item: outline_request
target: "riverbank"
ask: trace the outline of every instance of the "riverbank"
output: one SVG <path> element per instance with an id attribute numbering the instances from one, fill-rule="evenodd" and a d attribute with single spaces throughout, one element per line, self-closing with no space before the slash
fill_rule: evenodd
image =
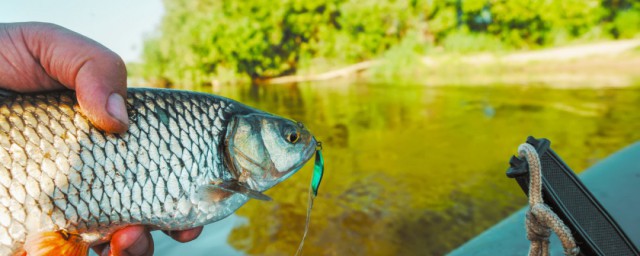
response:
<path id="1" fill-rule="evenodd" d="M 538 85 L 559 88 L 610 87 L 625 87 L 633 85 L 640 81 L 640 40 L 621 40 L 561 47 L 532 51 L 524 51 L 505 54 L 485 53 L 466 55 L 444 53 L 418 58 L 402 69 L 400 74 L 379 75 L 380 70 L 386 70 L 385 60 L 366 61 L 320 74 L 300 75 L 275 78 L 264 82 L 268 84 L 277 84 L 314 81 L 324 81 L 338 79 L 358 79 L 431 86 L 457 85 L 480 86 L 494 84 L 517 85 Z"/>

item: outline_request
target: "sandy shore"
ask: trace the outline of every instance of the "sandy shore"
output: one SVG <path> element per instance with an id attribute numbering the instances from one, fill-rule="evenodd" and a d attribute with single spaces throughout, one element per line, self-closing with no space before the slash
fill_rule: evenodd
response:
<path id="1" fill-rule="evenodd" d="M 581 88 L 626 87 L 636 85 L 640 80 L 640 40 L 621 40 L 583 45 L 561 47 L 542 50 L 511 53 L 502 56 L 493 54 L 479 54 L 454 58 L 447 56 L 432 58 L 425 57 L 421 60 L 425 66 L 425 79 L 423 83 L 427 85 L 446 85 L 450 84 L 469 85 L 486 85 L 493 84 L 516 85 L 536 85 L 560 88 Z"/>
<path id="2" fill-rule="evenodd" d="M 429 86 L 460 85 L 478 86 L 498 84 L 511 85 L 537 85 L 561 88 L 608 87 L 627 87 L 637 84 L 640 80 L 640 39 L 612 41 L 561 47 L 540 50 L 516 52 L 505 54 L 490 54 L 486 53 L 466 55 L 443 54 L 435 56 L 427 56 L 420 58 L 420 67 L 410 68 L 415 71 L 407 76 L 401 76 L 404 82 L 422 84 Z M 266 81 L 270 84 L 274 84 L 330 80 L 344 78 L 373 79 L 369 70 L 377 65 L 384 65 L 383 60 L 373 60 L 359 63 L 320 74 L 288 76 L 276 78 Z"/>

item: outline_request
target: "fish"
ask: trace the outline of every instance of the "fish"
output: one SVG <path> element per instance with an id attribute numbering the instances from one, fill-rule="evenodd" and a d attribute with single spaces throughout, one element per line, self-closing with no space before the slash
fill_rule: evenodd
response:
<path id="1" fill-rule="evenodd" d="M 318 142 L 310 131 L 301 123 L 256 109 L 227 98 L 204 93 L 164 89 L 128 88 L 126 102 L 130 125 L 128 131 L 122 134 L 106 133 L 93 126 L 80 109 L 74 92 L 68 90 L 43 93 L 22 94 L 5 91 L 0 92 L 0 255 L 86 255 L 91 246 L 107 242 L 116 230 L 131 225 L 145 225 L 162 230 L 184 230 L 215 222 L 233 213 L 250 199 L 271 200 L 263 192 L 283 181 L 298 171 L 314 154 Z"/>

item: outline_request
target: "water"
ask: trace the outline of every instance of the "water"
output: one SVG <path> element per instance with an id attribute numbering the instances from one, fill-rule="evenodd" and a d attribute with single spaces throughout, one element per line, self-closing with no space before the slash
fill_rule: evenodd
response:
<path id="1" fill-rule="evenodd" d="M 323 143 L 326 166 L 322 187 L 315 202 L 311 225 L 304 249 L 304 255 L 440 255 L 453 249 L 523 206 L 527 199 L 516 183 L 505 176 L 509 158 L 528 135 L 551 139 L 553 149 L 576 171 L 582 170 L 626 145 L 640 139 L 640 89 L 578 89 L 568 90 L 517 86 L 433 88 L 367 84 L 304 84 L 296 86 L 227 86 L 202 90 L 229 97 L 259 108 L 303 122 Z M 194 242 L 175 246 L 190 255 L 208 255 L 222 247 L 230 254 L 273 255 L 294 255 L 304 228 L 308 190 L 313 164 L 309 163 L 299 173 L 265 193 L 274 198 L 272 202 L 250 201 L 231 218 L 237 220 L 226 226 L 206 226 L 204 235 Z M 156 251 L 158 255 L 168 255 L 164 249 Z M 156 238 L 159 244 L 169 239 Z"/>

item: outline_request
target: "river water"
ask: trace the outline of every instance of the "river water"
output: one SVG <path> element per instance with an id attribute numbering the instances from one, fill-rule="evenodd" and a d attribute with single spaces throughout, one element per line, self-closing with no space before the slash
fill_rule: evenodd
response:
<path id="1" fill-rule="evenodd" d="M 516 183 L 505 176 L 509 159 L 528 135 L 550 139 L 554 150 L 575 170 L 579 172 L 626 145 L 640 139 L 640 88 L 612 89 L 553 89 L 544 87 L 497 85 L 490 87 L 453 86 L 432 88 L 376 84 L 340 83 L 313 83 L 296 85 L 256 86 L 225 86 L 201 90 L 232 98 L 249 105 L 303 122 L 323 142 L 326 166 L 324 179 L 314 206 L 310 230 L 304 248 L 304 255 L 441 255 L 453 249 L 526 204 L 525 196 Z M 313 165 L 309 163 L 297 174 L 267 192 L 275 201 L 269 202 L 251 200 L 234 215 L 220 222 L 206 226 L 204 234 L 194 242 L 183 244 L 172 242 L 160 233 L 155 234 L 157 255 L 293 255 L 301 238 L 306 213 L 307 195 Z"/>

